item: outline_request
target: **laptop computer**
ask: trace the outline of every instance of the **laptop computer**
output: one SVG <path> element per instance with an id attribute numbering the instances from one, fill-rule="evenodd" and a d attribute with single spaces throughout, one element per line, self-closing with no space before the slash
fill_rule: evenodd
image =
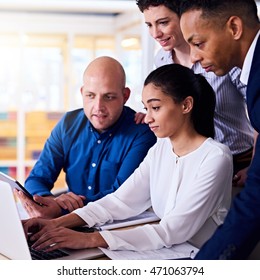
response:
<path id="1" fill-rule="evenodd" d="M 33 258 L 28 245 L 27 240 L 25 236 L 22 224 L 16 204 L 12 188 L 9 183 L 0 180 L 0 254 L 8 259 L 19 260 L 32 260 Z M 61 260 L 62 259 L 73 260 L 90 259 L 94 259 L 105 255 L 99 248 L 90 249 L 72 250 L 62 250 L 62 256 L 56 255 L 55 259 Z"/>

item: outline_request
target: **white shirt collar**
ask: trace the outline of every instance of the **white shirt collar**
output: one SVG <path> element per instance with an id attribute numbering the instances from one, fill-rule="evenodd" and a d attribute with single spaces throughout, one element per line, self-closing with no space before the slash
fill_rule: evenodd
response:
<path id="1" fill-rule="evenodd" d="M 243 65 L 241 73 L 240 80 L 244 85 L 247 85 L 248 83 L 249 76 L 252 62 L 253 58 L 254 52 L 258 38 L 260 35 L 260 30 L 259 30 L 254 39 L 246 55 Z"/>

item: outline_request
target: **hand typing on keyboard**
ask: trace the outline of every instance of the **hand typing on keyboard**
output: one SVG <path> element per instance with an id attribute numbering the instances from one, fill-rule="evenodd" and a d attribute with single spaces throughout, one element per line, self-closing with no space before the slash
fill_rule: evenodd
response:
<path id="1" fill-rule="evenodd" d="M 28 241 L 28 243 L 31 255 L 33 260 L 50 260 L 60 258 L 64 256 L 68 256 L 68 253 L 65 252 L 59 249 L 57 249 L 53 251 L 49 252 L 42 250 L 37 250 L 32 247 L 32 242 Z"/>
<path id="2" fill-rule="evenodd" d="M 85 225 L 84 221 L 77 215 L 73 213 L 65 215 L 56 219 L 49 220 L 40 218 L 33 218 L 28 220 L 24 222 L 24 230 L 28 237 L 28 232 L 32 232 L 32 234 L 29 238 L 33 243 L 32 247 L 37 250 L 48 252 L 63 248 L 70 249 L 78 249 L 91 248 L 102 247 L 106 248 L 108 246 L 107 244 L 99 232 L 87 227 L 79 228 L 78 227 Z M 72 228 L 75 227 L 82 232 L 79 232 L 65 227 L 61 227 L 64 218 L 69 218 L 70 222 L 69 224 Z"/>

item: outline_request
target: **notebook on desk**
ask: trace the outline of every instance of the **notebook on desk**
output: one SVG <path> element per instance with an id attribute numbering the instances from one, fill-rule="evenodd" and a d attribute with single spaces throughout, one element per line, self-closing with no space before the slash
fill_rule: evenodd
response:
<path id="1" fill-rule="evenodd" d="M 20 260 L 29 260 L 33 259 L 32 253 L 30 251 L 24 232 L 22 224 L 17 208 L 12 189 L 10 185 L 6 182 L 0 181 L 0 254 L 9 259 Z M 70 250 L 64 250 L 57 252 L 54 258 L 47 257 L 50 259 L 64 259 L 71 260 L 90 259 L 94 259 L 105 255 L 101 250 L 97 248 L 92 249 Z"/>

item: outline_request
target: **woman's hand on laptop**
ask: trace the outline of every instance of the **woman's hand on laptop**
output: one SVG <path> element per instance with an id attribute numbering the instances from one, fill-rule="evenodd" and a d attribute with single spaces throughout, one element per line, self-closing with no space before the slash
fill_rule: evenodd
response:
<path id="1" fill-rule="evenodd" d="M 22 221 L 25 233 L 33 243 L 32 247 L 38 250 L 52 251 L 53 250 L 63 248 L 77 249 L 84 248 L 107 247 L 107 244 L 99 232 L 88 233 L 78 232 L 66 227 L 74 228 L 72 227 L 87 225 L 79 216 L 74 213 L 70 213 L 70 214 L 54 219 L 49 220 L 40 218 L 34 218 L 27 220 Z"/>
<path id="2" fill-rule="evenodd" d="M 52 228 L 55 228 L 56 226 L 54 220 L 50 220 L 41 218 L 30 218 L 32 219 L 22 220 L 22 222 L 24 230 L 26 236 L 29 240 L 34 241 L 43 234 Z"/>
<path id="3" fill-rule="evenodd" d="M 79 232 L 66 228 L 62 227 L 52 228 L 51 230 L 48 225 L 48 231 L 43 234 L 38 238 L 36 240 L 32 247 L 37 250 L 52 251 L 58 249 L 64 248 L 71 249 L 78 249 L 89 248 L 102 247 L 106 248 L 109 247 L 99 232 L 89 233 L 85 233 Z"/>

